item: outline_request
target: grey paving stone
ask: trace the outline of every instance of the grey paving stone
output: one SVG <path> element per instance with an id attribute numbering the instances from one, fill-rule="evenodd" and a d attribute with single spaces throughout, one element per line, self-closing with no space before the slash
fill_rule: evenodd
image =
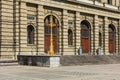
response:
<path id="1" fill-rule="evenodd" d="M 120 64 L 110 64 L 106 65 L 92 65 L 76 66 L 64 66 L 56 68 L 39 67 L 31 66 L 15 66 L 17 65 L 11 66 L 0 66 L 0 80 L 120 80 Z"/>

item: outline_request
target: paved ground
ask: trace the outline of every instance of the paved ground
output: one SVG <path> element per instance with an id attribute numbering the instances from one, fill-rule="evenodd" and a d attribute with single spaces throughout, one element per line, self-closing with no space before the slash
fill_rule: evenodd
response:
<path id="1" fill-rule="evenodd" d="M 49 68 L 41 67 L 21 66 L 17 65 L 7 66 L 0 66 L 0 80 L 120 80 L 120 64 L 110 64 L 106 65 L 92 65 L 76 66 L 67 66 L 55 68 Z"/>

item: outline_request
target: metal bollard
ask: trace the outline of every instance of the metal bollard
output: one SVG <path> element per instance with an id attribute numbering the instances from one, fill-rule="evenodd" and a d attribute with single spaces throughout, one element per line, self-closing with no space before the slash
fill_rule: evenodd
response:
<path id="1" fill-rule="evenodd" d="M 82 55 L 82 47 L 80 47 L 79 50 L 78 54 L 79 52 L 79 55 Z"/>
<path id="2" fill-rule="evenodd" d="M 97 54 L 100 55 L 101 53 L 101 48 L 98 48 L 97 50 Z"/>

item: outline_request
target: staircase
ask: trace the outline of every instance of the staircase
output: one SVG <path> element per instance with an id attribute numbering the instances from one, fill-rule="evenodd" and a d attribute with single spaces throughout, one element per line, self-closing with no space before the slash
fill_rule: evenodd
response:
<path id="1" fill-rule="evenodd" d="M 18 64 L 17 60 L 0 60 L 0 66 L 9 66 L 18 65 Z"/>
<path id="2" fill-rule="evenodd" d="M 85 55 L 83 56 L 61 56 L 60 62 L 62 66 L 66 66 L 77 65 L 83 65 L 88 64 L 86 65 L 91 64 L 116 64 L 120 63 L 120 55 L 105 55 L 97 56 Z"/>

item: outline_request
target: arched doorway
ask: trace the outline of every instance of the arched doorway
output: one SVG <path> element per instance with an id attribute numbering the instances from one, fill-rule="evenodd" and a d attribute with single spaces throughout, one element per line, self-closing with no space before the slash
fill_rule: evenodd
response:
<path id="1" fill-rule="evenodd" d="M 90 25 L 88 21 L 85 20 L 81 22 L 81 44 L 82 50 L 84 54 L 88 54 L 89 50 L 89 29 Z"/>
<path id="2" fill-rule="evenodd" d="M 110 54 L 114 53 L 115 49 L 114 51 L 115 48 L 114 46 L 115 44 L 115 29 L 114 25 L 110 24 L 109 27 L 109 53 L 112 53 Z"/>
<path id="3" fill-rule="evenodd" d="M 50 21 L 50 17 L 52 16 L 53 26 L 52 24 L 52 29 L 53 41 L 53 46 L 54 44 L 53 48 L 54 46 L 54 51 L 55 53 L 58 52 L 58 48 L 57 44 L 58 40 L 58 29 L 59 31 L 58 27 L 59 29 L 59 24 L 58 20 L 55 16 L 51 15 L 46 16 L 48 17 L 45 17 L 44 22 L 44 52 L 47 53 L 48 53 L 50 46 L 50 38 L 51 32 Z"/>

